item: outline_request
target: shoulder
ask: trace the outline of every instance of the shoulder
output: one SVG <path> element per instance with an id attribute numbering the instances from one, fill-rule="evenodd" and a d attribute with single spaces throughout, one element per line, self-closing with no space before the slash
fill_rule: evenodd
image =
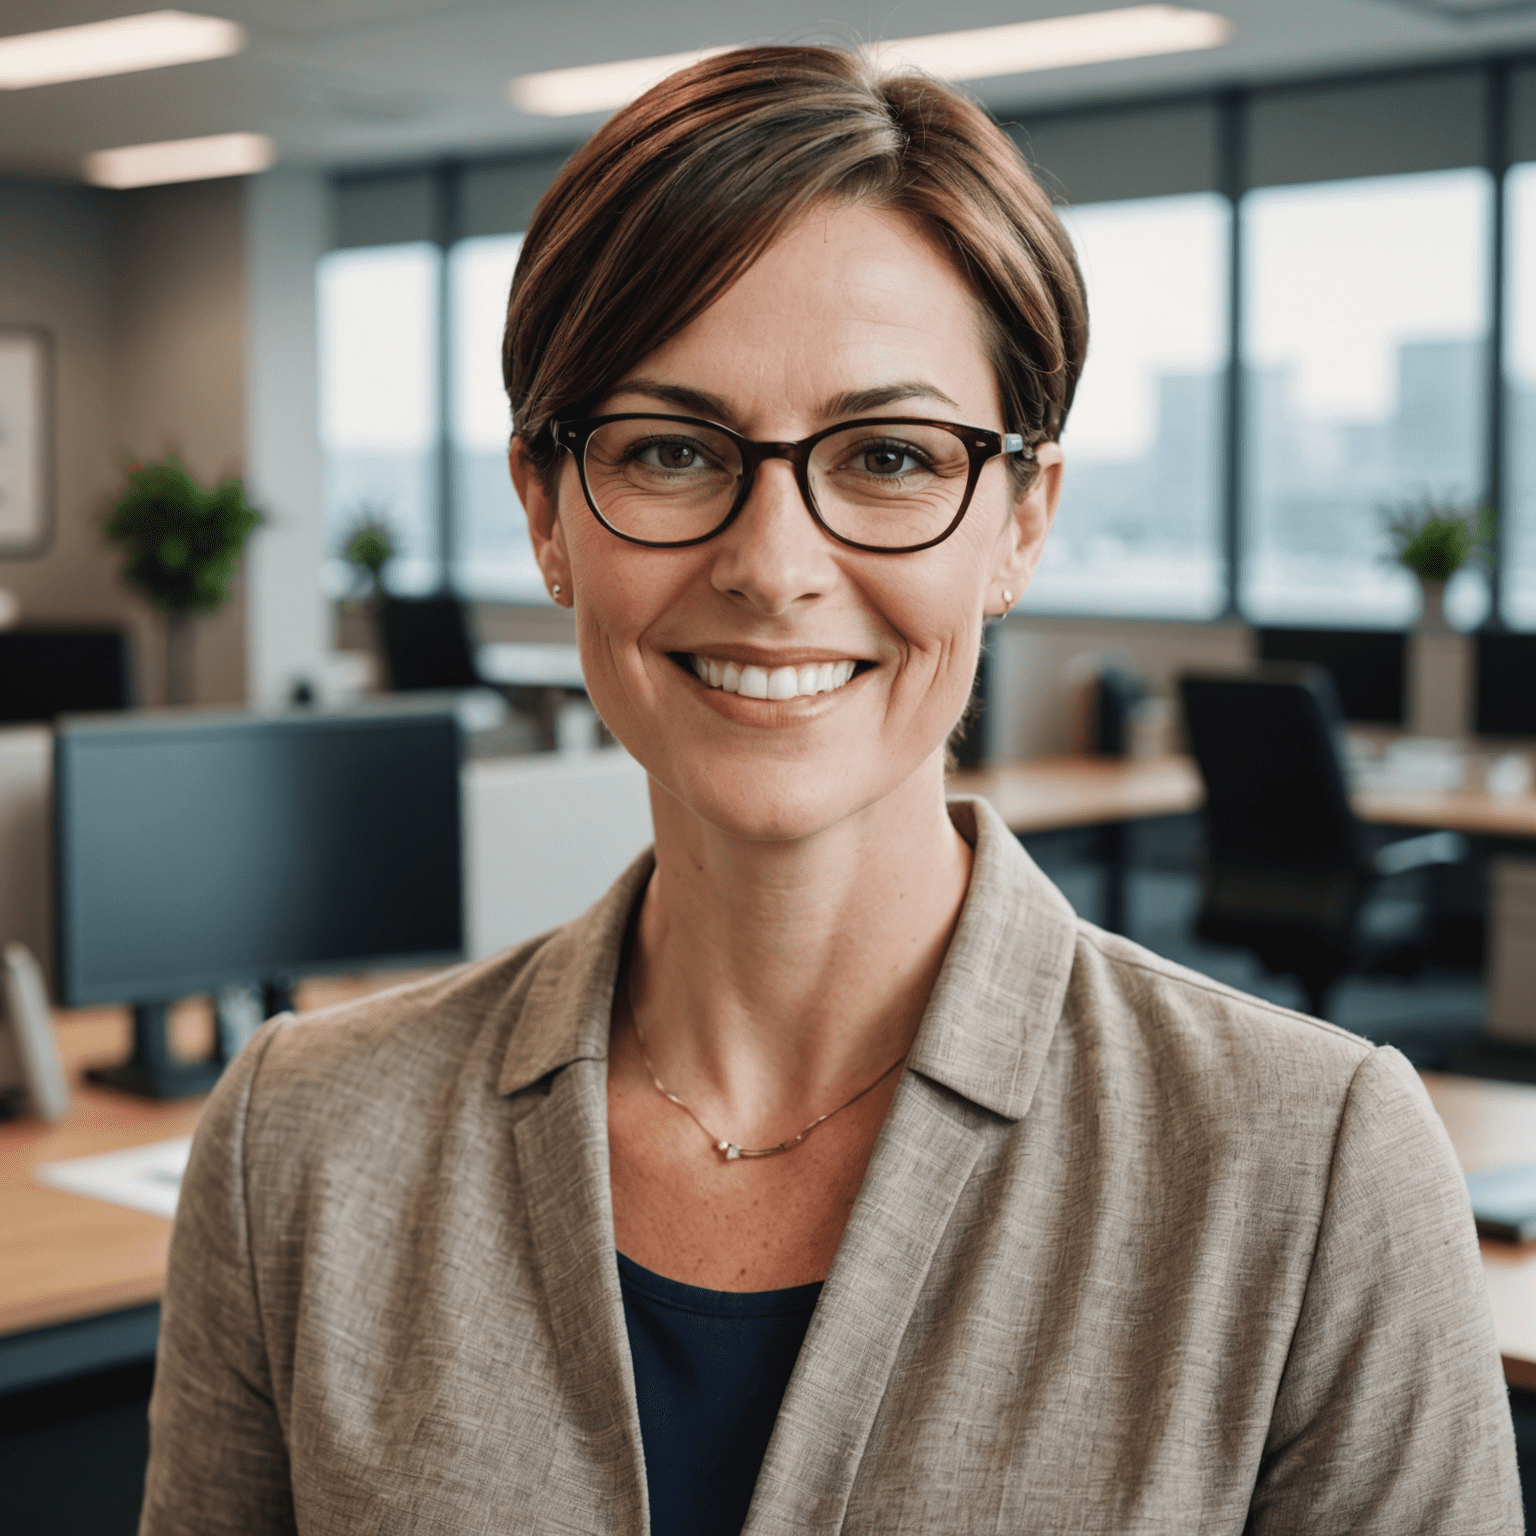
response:
<path id="1" fill-rule="evenodd" d="M 1222 1041 L 1231 1050 L 1262 1055 L 1272 1051 L 1312 1058 L 1351 1073 L 1374 1048 L 1369 1041 L 1336 1025 L 1248 994 L 1158 955 L 1125 938 L 1079 920 L 1067 1006 L 1090 1007 L 1102 1020 L 1133 1021 L 1165 1040 L 1190 1042 L 1212 1048 Z"/>
<path id="2" fill-rule="evenodd" d="M 1176 1125 L 1212 1146 L 1294 1154 L 1304 1143 L 1311 1158 L 1329 1159 L 1347 1108 L 1375 1105 L 1383 1116 L 1405 1118 L 1427 1133 L 1438 1124 L 1417 1076 L 1400 1054 L 1326 1022 L 1240 992 L 1085 923 L 1080 922 L 1061 1020 L 1063 1049 L 1081 1062 L 1072 1075 L 1081 1091 L 1090 1080 L 1120 1103 L 1140 1103 L 1164 1125 Z"/>

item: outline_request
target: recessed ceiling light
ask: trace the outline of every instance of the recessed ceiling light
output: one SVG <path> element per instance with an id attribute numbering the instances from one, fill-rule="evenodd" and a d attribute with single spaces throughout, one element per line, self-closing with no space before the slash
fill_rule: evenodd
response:
<path id="1" fill-rule="evenodd" d="M 243 50 L 247 39 L 243 28 L 233 21 L 172 10 L 165 10 L 0 38 L 0 89 L 17 89 L 131 72 L 227 56 Z"/>
<path id="2" fill-rule="evenodd" d="M 1230 19 L 1219 14 L 1170 5 L 1152 4 L 875 43 L 866 51 L 886 70 L 907 62 L 946 79 L 976 79 L 1210 48 L 1229 42 L 1234 30 Z"/>
<path id="3" fill-rule="evenodd" d="M 83 168 L 86 180 L 96 185 L 118 189 L 256 173 L 267 169 L 277 157 L 270 137 L 254 133 L 232 133 L 214 136 L 121 147 L 86 155 Z"/>
<path id="4" fill-rule="evenodd" d="M 508 83 L 507 94 L 512 104 L 532 114 L 559 116 L 611 110 L 625 104 L 674 71 L 727 50 L 724 46 L 686 52 L 551 70 L 516 77 Z"/>
<path id="5" fill-rule="evenodd" d="M 1150 4 L 1119 9 L 879 42 L 866 46 L 865 54 L 886 70 L 907 63 L 948 79 L 975 79 L 1214 47 L 1230 41 L 1234 28 L 1226 16 L 1172 5 Z M 712 49 L 540 72 L 516 77 L 507 88 L 512 105 L 544 116 L 615 110 L 673 71 L 727 49 Z"/>

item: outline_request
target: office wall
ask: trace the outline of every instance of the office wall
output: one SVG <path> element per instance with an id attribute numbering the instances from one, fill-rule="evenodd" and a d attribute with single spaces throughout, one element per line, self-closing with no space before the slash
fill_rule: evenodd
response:
<path id="1" fill-rule="evenodd" d="M 115 232 L 110 195 L 76 185 L 0 178 L 0 323 L 44 326 L 54 338 L 55 413 L 54 535 L 46 550 L 31 559 L 0 558 L 0 586 L 16 594 L 24 620 L 130 622 L 140 669 L 152 641 L 152 618 L 116 581 L 114 559 L 99 536 L 99 519 L 118 477 Z"/>
<path id="2" fill-rule="evenodd" d="M 116 580 L 116 556 L 102 541 L 99 523 L 120 480 L 124 457 L 159 455 L 171 444 L 181 449 L 194 473 L 206 478 L 241 471 L 243 455 L 244 263 L 241 242 L 243 194 L 238 182 L 216 182 L 127 193 L 108 193 L 72 184 L 4 178 L 0 180 L 0 321 L 45 326 L 55 339 L 55 533 L 47 549 L 32 559 L 0 559 L 0 586 L 16 593 L 24 620 L 127 623 L 133 634 L 137 696 L 148 703 L 163 699 L 162 627 L 156 615 Z M 198 624 L 195 682 L 201 702 L 231 702 L 245 694 L 242 599 L 238 588 L 229 609 Z"/>
<path id="3" fill-rule="evenodd" d="M 244 247 L 244 181 L 228 179 L 113 194 L 118 286 L 118 418 L 116 440 L 131 458 L 156 458 L 176 447 L 194 476 L 207 483 L 244 472 L 244 380 L 246 345 L 246 289 Z M 244 584 L 238 577 L 230 602 L 219 613 L 197 619 L 195 633 L 195 698 L 202 703 L 241 703 L 246 695 Z"/>

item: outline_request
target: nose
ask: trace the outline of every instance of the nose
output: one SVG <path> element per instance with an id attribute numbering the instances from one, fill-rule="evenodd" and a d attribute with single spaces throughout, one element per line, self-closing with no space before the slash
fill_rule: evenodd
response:
<path id="1" fill-rule="evenodd" d="M 838 576 L 830 541 L 813 520 L 802 499 L 791 462 L 774 455 L 760 464 L 748 500 L 730 527 L 718 538 L 711 579 L 717 591 L 741 599 L 765 617 L 787 614 L 796 603 L 824 596 Z"/>

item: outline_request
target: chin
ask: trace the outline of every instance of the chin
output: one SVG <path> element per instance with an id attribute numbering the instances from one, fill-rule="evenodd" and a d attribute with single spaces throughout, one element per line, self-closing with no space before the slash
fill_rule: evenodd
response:
<path id="1" fill-rule="evenodd" d="M 910 780 L 922 764 L 916 760 L 903 772 L 889 763 L 861 765 L 779 761 L 756 757 L 680 766 L 673 762 L 650 769 L 657 790 L 682 810 L 725 835 L 751 842 L 795 842 L 818 834 L 864 812 Z"/>

